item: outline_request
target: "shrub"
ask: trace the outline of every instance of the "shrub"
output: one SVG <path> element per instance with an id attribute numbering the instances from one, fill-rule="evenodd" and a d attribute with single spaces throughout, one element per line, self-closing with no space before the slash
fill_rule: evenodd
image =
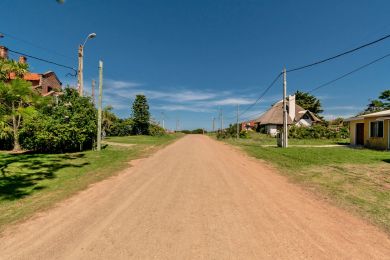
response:
<path id="1" fill-rule="evenodd" d="M 132 134 L 133 128 L 133 123 L 132 119 L 117 119 L 117 120 L 113 122 L 110 131 L 109 136 L 127 136 Z"/>
<path id="2" fill-rule="evenodd" d="M 199 128 L 199 129 L 192 130 L 191 133 L 194 134 L 199 134 L 208 133 L 203 129 Z"/>
<path id="3" fill-rule="evenodd" d="M 291 138 L 302 139 L 318 139 L 322 138 L 327 139 L 348 138 L 349 134 L 348 128 L 344 127 L 334 128 L 330 128 L 325 126 L 319 125 L 315 125 L 311 127 L 301 127 L 293 126 L 289 128 L 289 137 Z"/>
<path id="4" fill-rule="evenodd" d="M 154 136 L 162 136 L 166 134 L 166 132 L 163 128 L 156 124 L 150 124 L 149 127 L 149 135 Z"/>
<path id="5" fill-rule="evenodd" d="M 245 139 L 249 139 L 250 137 L 249 133 L 247 131 L 244 130 L 240 131 L 239 136 L 239 137 Z"/>
<path id="6" fill-rule="evenodd" d="M 64 90 L 64 94 L 58 98 L 58 105 L 51 107 L 47 107 L 41 110 L 30 120 L 26 121 L 20 133 L 21 146 L 25 149 L 43 152 L 63 152 L 80 151 L 86 149 L 91 149 L 96 138 L 97 130 L 96 120 L 97 116 L 96 110 L 88 97 L 80 97 L 76 90 L 68 88 Z"/>

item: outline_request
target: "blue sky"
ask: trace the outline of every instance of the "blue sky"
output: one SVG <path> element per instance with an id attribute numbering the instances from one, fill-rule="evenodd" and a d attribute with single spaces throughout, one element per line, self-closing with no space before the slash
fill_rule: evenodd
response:
<path id="1" fill-rule="evenodd" d="M 8 35 L 0 40 L 0 44 L 13 49 L 75 67 L 77 66 L 77 47 L 90 32 L 97 32 L 97 37 L 86 44 L 85 51 L 85 84 L 88 88 L 93 77 L 97 79 L 98 59 L 104 60 L 104 103 L 112 105 L 119 116 L 126 117 L 130 115 L 131 103 L 137 93 L 144 93 L 149 99 L 151 110 L 154 118 L 160 121 L 162 111 L 166 116 L 166 126 L 174 129 L 176 120 L 180 120 L 180 128 L 187 129 L 200 127 L 211 128 L 212 117 L 217 117 L 220 106 L 223 110 L 227 123 L 234 121 L 236 103 L 243 109 L 254 101 L 285 65 L 290 68 L 305 64 L 342 52 L 390 33 L 390 1 L 308 1 L 192 0 L 151 0 L 124 1 L 67 0 L 62 6 L 54 0 L 0 0 L 0 31 Z M 390 57 L 314 93 L 321 99 L 327 118 L 351 116 L 364 109 L 369 100 L 377 97 L 381 91 L 389 88 Z M 289 93 L 299 90 L 306 91 L 385 54 L 390 53 L 390 39 L 373 46 L 331 62 L 287 75 Z M 274 102 L 281 99 L 282 85 L 280 80 L 269 92 L 261 102 L 242 117 L 254 117 L 266 109 Z M 29 59 L 31 70 L 35 72 L 54 70 L 65 84 L 75 85 L 76 79 L 65 75 L 70 71 Z"/>

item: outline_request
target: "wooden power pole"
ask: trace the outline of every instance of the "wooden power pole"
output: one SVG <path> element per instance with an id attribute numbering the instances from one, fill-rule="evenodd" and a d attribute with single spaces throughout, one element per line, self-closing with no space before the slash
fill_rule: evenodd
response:
<path id="1" fill-rule="evenodd" d="M 94 79 L 92 79 L 92 86 L 91 84 L 92 91 L 91 89 L 92 95 L 92 101 L 94 105 L 95 103 L 95 85 L 96 83 Z"/>
<path id="2" fill-rule="evenodd" d="M 102 125 L 102 101 L 103 83 L 103 61 L 100 60 L 99 63 L 99 89 L 98 108 L 98 120 L 97 139 L 97 151 L 100 151 L 101 149 L 101 143 Z"/>
<path id="3" fill-rule="evenodd" d="M 237 104 L 237 120 L 236 125 L 237 129 L 236 138 L 239 139 L 239 104 Z"/>
<path id="4" fill-rule="evenodd" d="M 221 134 L 223 131 L 223 113 L 221 107 L 220 109 L 220 122 Z"/>
<path id="5" fill-rule="evenodd" d="M 288 147 L 288 126 L 287 115 L 288 117 L 287 108 L 287 102 L 286 97 L 287 89 L 286 70 L 284 67 L 283 72 L 283 128 L 282 143 L 282 147 L 284 148 Z"/>
<path id="6" fill-rule="evenodd" d="M 162 127 L 165 131 L 165 113 L 163 112 L 161 113 L 162 117 Z"/>
<path id="7" fill-rule="evenodd" d="M 83 96 L 83 66 L 84 46 L 82 45 L 80 45 L 78 49 L 78 91 L 80 96 Z"/>

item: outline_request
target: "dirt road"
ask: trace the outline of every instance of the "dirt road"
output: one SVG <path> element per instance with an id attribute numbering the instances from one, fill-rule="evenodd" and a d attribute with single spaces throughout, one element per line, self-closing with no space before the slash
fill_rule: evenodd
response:
<path id="1" fill-rule="evenodd" d="M 390 239 L 383 233 L 353 216 L 322 201 L 303 191 L 259 162 L 247 157 L 233 148 L 204 136 L 185 137 L 125 171 L 118 176 L 99 183 L 52 209 L 39 215 L 15 228 L 7 230 L 0 239 L 0 259 L 7 259 L 282 259 L 390 259 Z"/>

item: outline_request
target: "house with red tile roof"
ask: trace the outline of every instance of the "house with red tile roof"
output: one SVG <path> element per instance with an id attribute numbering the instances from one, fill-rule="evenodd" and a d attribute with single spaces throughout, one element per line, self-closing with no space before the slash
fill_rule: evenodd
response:
<path id="1" fill-rule="evenodd" d="M 33 89 L 37 91 L 43 96 L 53 96 L 57 95 L 61 93 L 62 87 L 62 82 L 58 78 L 56 74 L 52 70 L 44 73 L 26 73 L 23 77 L 24 80 L 31 82 Z M 5 46 L 0 46 L 0 59 L 8 59 L 8 50 Z M 21 55 L 18 62 L 23 64 L 27 63 L 27 58 Z M 9 78 L 11 80 L 16 78 L 15 73 L 10 73 Z"/>

